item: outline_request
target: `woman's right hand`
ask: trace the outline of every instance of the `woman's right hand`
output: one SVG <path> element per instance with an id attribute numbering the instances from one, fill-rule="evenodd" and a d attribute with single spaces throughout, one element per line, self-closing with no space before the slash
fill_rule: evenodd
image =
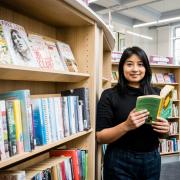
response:
<path id="1" fill-rule="evenodd" d="M 130 113 L 127 119 L 124 123 L 128 131 L 135 129 L 139 127 L 144 124 L 147 117 L 148 117 L 149 113 L 147 110 L 138 111 L 138 113 L 134 108 Z"/>

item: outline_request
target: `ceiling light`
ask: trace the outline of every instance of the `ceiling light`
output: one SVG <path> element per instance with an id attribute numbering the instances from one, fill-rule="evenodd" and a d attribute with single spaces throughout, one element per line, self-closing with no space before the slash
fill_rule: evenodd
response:
<path id="1" fill-rule="evenodd" d="M 156 21 L 145 23 L 144 23 L 133 25 L 133 28 L 142 27 L 153 25 L 157 24 L 161 24 L 162 23 L 175 21 L 180 20 L 180 16 L 176 16 L 178 17 L 168 18 Z"/>
<path id="2" fill-rule="evenodd" d="M 180 16 L 172 18 L 170 18 L 159 20 L 158 23 L 170 22 L 173 21 L 180 20 Z"/>
<path id="3" fill-rule="evenodd" d="M 151 37 L 140 34 L 134 32 L 128 31 L 126 31 L 127 33 L 138 37 L 144 38 L 149 40 L 153 40 L 153 38 Z"/>
<path id="4" fill-rule="evenodd" d="M 139 27 L 143 27 L 151 25 L 153 25 L 157 24 L 157 21 L 153 21 L 153 22 L 144 23 L 135 25 L 133 25 L 134 28 Z"/>

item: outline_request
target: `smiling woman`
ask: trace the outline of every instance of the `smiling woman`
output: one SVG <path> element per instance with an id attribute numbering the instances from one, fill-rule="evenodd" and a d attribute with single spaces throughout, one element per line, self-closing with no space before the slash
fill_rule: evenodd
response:
<path id="1" fill-rule="evenodd" d="M 117 86 L 106 90 L 102 93 L 97 109 L 97 118 L 96 122 L 97 140 L 100 143 L 108 144 L 104 159 L 104 180 L 114 179 L 117 180 L 124 180 L 128 179 L 130 180 L 149 179 L 158 180 L 160 175 L 161 158 L 159 152 L 158 153 L 159 140 L 158 140 L 160 133 L 167 133 L 169 130 L 169 125 L 166 119 L 158 118 L 156 124 L 151 125 L 149 124 L 145 124 L 145 120 L 149 113 L 146 109 L 138 112 L 135 109 L 137 97 L 148 94 L 155 94 L 159 95 L 161 89 L 153 88 L 151 85 L 151 70 L 146 53 L 138 47 L 126 48 L 121 57 L 118 70 L 119 72 L 119 80 Z"/>

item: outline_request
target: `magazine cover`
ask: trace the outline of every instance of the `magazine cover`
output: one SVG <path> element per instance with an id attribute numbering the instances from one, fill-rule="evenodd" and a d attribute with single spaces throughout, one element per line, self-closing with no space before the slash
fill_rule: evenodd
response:
<path id="1" fill-rule="evenodd" d="M 77 64 L 74 57 L 71 49 L 69 45 L 65 43 L 58 41 L 57 44 L 57 46 L 60 56 L 66 64 L 66 67 L 67 65 L 69 71 L 74 72 L 78 72 Z"/>
<path id="2" fill-rule="evenodd" d="M 42 36 L 40 36 L 36 34 L 28 34 L 28 36 L 31 48 L 32 48 L 36 61 L 41 69 L 46 70 L 53 70 L 54 67 L 53 62 L 43 39 Z"/>
<path id="3" fill-rule="evenodd" d="M 11 64 L 13 63 L 11 58 L 8 46 L 4 36 L 2 25 L 0 22 L 0 64 Z"/>
<path id="4" fill-rule="evenodd" d="M 64 71 L 68 69 L 65 69 L 62 61 L 64 61 L 60 58 L 55 42 L 45 39 L 45 45 L 46 45 L 52 60 L 53 60 L 54 68 L 54 70 Z"/>
<path id="5" fill-rule="evenodd" d="M 6 21 L 2 20 L 0 20 L 0 24 L 2 25 L 2 29 L 4 34 L 5 39 L 7 43 L 12 60 L 14 65 L 28 66 L 31 67 L 37 67 L 37 64 L 34 58 L 30 47 L 29 44 L 25 30 L 22 26 Z"/>

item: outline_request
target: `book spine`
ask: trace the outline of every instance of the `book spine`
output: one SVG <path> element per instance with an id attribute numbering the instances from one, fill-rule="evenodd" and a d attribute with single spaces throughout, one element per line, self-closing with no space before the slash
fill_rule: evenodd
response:
<path id="1" fill-rule="evenodd" d="M 6 113 L 6 109 L 5 100 L 1 100 L 0 103 L 1 107 L 1 111 L 0 113 L 2 114 L 3 128 L 3 132 L 4 144 L 6 157 L 7 159 L 10 155 L 9 153 L 9 149 L 8 134 L 7 120 Z"/>
<path id="2" fill-rule="evenodd" d="M 65 137 L 69 136 L 70 134 L 70 130 L 69 119 L 68 112 L 67 101 L 67 97 L 62 97 L 62 110 L 64 122 L 64 133 Z"/>
<path id="3" fill-rule="evenodd" d="M 2 160 L 6 158 L 5 150 L 4 137 L 3 122 L 2 112 L 1 101 L 0 104 L 0 160 Z"/>
<path id="4" fill-rule="evenodd" d="M 25 136 L 24 142 L 24 146 L 25 152 L 31 151 L 31 150 L 35 148 L 34 145 L 33 129 L 32 116 L 31 101 L 30 96 L 30 92 L 29 90 L 27 91 L 22 92 L 24 93 L 24 99 L 21 101 L 24 101 L 25 104 L 23 105 L 21 103 L 21 107 L 22 107 L 25 105 L 24 109 L 22 108 L 22 113 L 24 113 L 24 117 L 22 117 L 23 127 L 23 139 Z"/>
<path id="5" fill-rule="evenodd" d="M 21 114 L 20 100 L 13 100 L 13 101 L 14 117 L 16 129 L 16 136 L 17 148 L 17 152 L 19 153 L 23 153 L 24 151 L 23 138 L 22 129 Z"/>
<path id="6" fill-rule="evenodd" d="M 17 154 L 17 149 L 16 145 L 17 147 L 16 138 L 16 128 L 15 123 L 14 116 L 13 101 L 9 100 L 7 100 L 6 103 L 7 114 L 8 126 L 8 134 L 9 144 L 9 148 L 10 156 L 12 156 L 16 154 Z"/>

